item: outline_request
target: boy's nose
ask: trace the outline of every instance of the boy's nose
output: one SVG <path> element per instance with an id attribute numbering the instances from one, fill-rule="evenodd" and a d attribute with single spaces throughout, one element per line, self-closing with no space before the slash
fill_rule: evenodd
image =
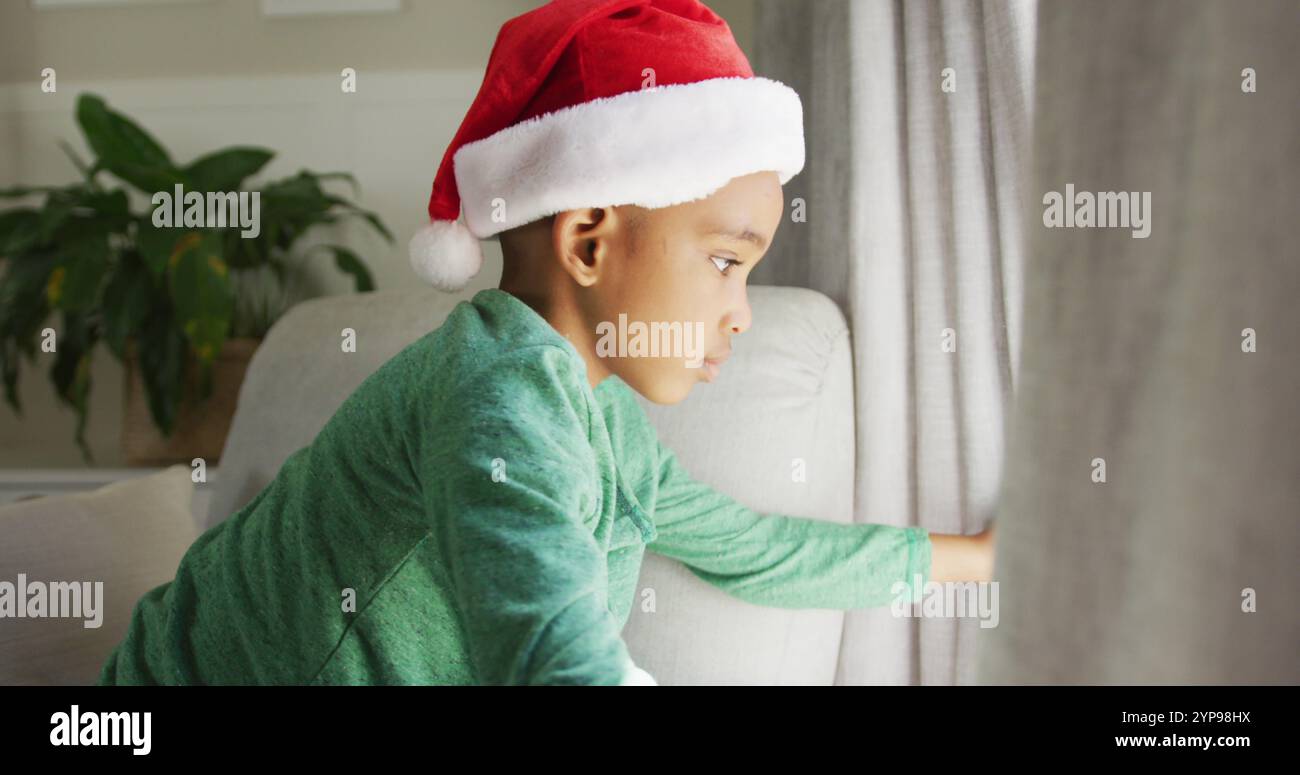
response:
<path id="1" fill-rule="evenodd" d="M 752 321 L 751 312 L 746 293 L 743 292 L 738 306 L 724 317 L 723 330 L 729 334 L 740 334 L 748 329 Z"/>

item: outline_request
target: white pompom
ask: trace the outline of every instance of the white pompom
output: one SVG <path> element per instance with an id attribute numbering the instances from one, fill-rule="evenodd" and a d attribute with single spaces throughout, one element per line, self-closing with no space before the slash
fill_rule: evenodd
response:
<path id="1" fill-rule="evenodd" d="M 446 292 L 455 292 L 465 287 L 471 279 L 480 272 L 484 261 L 480 240 L 459 220 L 440 220 L 430 222 L 420 228 L 413 236 L 409 244 L 409 255 L 412 268 L 422 280 Z"/>

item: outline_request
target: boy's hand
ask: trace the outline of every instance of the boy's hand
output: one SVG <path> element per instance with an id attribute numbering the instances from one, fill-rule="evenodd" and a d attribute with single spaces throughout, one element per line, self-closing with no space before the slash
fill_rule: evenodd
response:
<path id="1" fill-rule="evenodd" d="M 991 581 L 994 562 L 994 524 L 993 522 L 979 534 L 969 535 L 930 534 L 932 547 L 930 579 L 937 582 Z"/>
<path id="2" fill-rule="evenodd" d="M 996 520 L 991 520 L 985 530 L 976 536 L 979 540 L 979 547 L 981 554 L 981 561 L 983 568 L 983 578 L 976 580 L 983 581 L 991 581 L 993 572 L 995 556 L 995 546 L 994 531 L 996 524 Z"/>

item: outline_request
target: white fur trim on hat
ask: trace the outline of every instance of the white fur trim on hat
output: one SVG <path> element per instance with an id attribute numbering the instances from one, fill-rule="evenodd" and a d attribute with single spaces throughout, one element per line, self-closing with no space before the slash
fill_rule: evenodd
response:
<path id="1" fill-rule="evenodd" d="M 409 243 L 409 256 L 412 268 L 422 280 L 444 291 L 453 292 L 460 290 L 481 270 L 484 258 L 479 239 L 460 221 L 439 221 L 430 221 L 416 231 Z"/>
<path id="2" fill-rule="evenodd" d="M 628 204 L 657 208 L 705 198 L 734 178 L 765 170 L 776 171 L 783 185 L 805 165 L 802 108 L 798 94 L 784 83 L 760 77 L 722 77 L 685 84 L 657 86 L 590 101 L 537 116 L 460 147 L 452 159 L 463 214 L 470 231 L 483 238 L 564 210 Z"/>

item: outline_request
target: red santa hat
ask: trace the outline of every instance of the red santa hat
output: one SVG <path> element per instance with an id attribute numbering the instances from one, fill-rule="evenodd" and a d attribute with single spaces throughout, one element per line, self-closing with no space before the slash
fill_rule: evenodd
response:
<path id="1" fill-rule="evenodd" d="M 630 204 L 656 209 L 707 197 L 733 178 L 761 171 L 775 171 L 783 185 L 804 167 L 802 105 L 796 92 L 780 82 L 754 76 L 727 23 L 698 0 L 557 0 L 505 22 L 492 49 L 481 88 L 440 163 L 428 206 L 429 221 L 410 241 L 410 262 L 421 279 L 448 292 L 463 288 L 482 267 L 481 239 L 563 210 Z"/>

